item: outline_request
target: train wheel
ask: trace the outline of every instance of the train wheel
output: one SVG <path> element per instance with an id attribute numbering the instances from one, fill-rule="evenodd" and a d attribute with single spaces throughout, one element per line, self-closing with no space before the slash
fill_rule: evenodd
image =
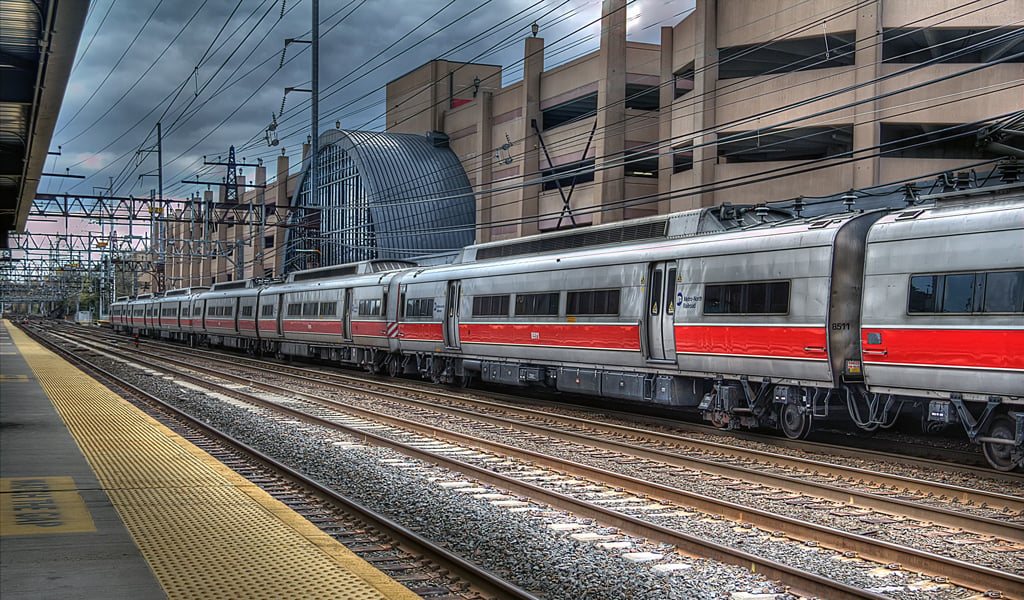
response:
<path id="1" fill-rule="evenodd" d="M 811 427 L 811 418 L 809 413 L 802 410 L 800 406 L 795 403 L 787 402 L 780 407 L 779 416 L 779 424 L 782 431 L 787 438 L 794 439 L 803 439 L 810 433 Z"/>
<path id="2" fill-rule="evenodd" d="M 391 356 L 387 362 L 387 374 L 391 377 L 395 377 L 399 374 L 400 366 L 400 358 L 395 356 Z"/>
<path id="3" fill-rule="evenodd" d="M 1011 444 L 991 443 L 982 443 L 983 451 L 988 462 L 996 470 L 1007 472 L 1021 466 L 1020 450 Z M 1015 421 L 1004 414 L 995 418 L 986 437 L 1014 440 L 1015 436 Z"/>

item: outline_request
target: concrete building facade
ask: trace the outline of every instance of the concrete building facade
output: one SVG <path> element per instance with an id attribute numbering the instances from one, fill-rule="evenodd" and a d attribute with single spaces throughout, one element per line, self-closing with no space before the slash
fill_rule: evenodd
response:
<path id="1" fill-rule="evenodd" d="M 625 33 L 625 0 L 604 0 L 600 50 L 545 71 L 543 38 L 529 36 L 524 43 L 523 80 L 503 87 L 495 66 L 433 61 L 388 85 L 388 131 L 418 133 L 430 126 L 447 134 L 473 185 L 477 201 L 477 242 L 485 242 L 569 227 L 609 222 L 723 203 L 755 204 L 807 196 L 825 196 L 961 168 L 998 157 L 999 151 L 978 143 L 977 132 L 1023 107 L 1024 0 L 989 2 L 889 0 L 696 0 L 696 10 L 674 26 L 662 28 L 661 45 L 628 42 Z"/>
<path id="2" fill-rule="evenodd" d="M 662 28 L 660 44 L 630 42 L 626 36 L 626 0 L 603 0 L 600 49 L 553 68 L 545 68 L 545 41 L 537 32 L 523 41 L 523 79 L 503 86 L 501 66 L 433 60 L 387 84 L 386 134 L 443 135 L 464 169 L 452 176 L 468 180 L 476 205 L 476 242 L 480 243 L 722 204 L 753 204 L 833 195 L 980 165 L 1001 156 L 998 133 L 979 137 L 979 132 L 1006 119 L 1024 106 L 1024 0 L 802 0 L 697 0 L 695 11 L 673 26 Z M 296 174 L 289 175 L 289 157 L 280 156 L 276 181 L 266 188 L 242 188 L 237 206 L 225 206 L 223 192 L 207 191 L 170 223 L 165 264 L 166 289 L 283 273 L 288 210 L 296 200 Z M 267 170 L 257 167 L 254 184 L 264 185 Z M 307 266 L 322 266 L 311 254 Z M 327 173 L 319 181 L 339 179 Z"/>

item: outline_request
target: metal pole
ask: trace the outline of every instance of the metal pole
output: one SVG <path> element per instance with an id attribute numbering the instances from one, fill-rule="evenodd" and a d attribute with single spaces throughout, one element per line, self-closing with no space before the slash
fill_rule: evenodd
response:
<path id="1" fill-rule="evenodd" d="M 310 190 L 309 205 L 319 209 L 318 178 L 318 130 L 319 60 L 319 0 L 312 0 L 312 63 L 311 67 L 312 71 L 311 137 Z"/>
<path id="2" fill-rule="evenodd" d="M 157 228 L 157 234 L 159 237 L 159 265 L 157 273 L 156 291 L 164 291 L 164 287 L 166 266 L 166 255 L 164 239 L 165 235 L 163 229 L 162 221 L 158 221 Z M 162 217 L 165 208 L 163 198 L 162 147 L 162 124 L 158 121 L 157 126 L 158 181 L 158 200 L 157 205 L 160 209 L 159 213 Z"/>
<path id="3" fill-rule="evenodd" d="M 162 155 L 162 125 L 159 121 L 157 124 L 157 139 L 158 169 L 158 191 L 157 206 L 161 208 L 160 215 L 164 207 L 163 200 L 163 194 Z M 161 238 L 159 243 L 160 253 L 160 258 L 161 264 L 164 260 L 164 246 L 162 236 L 158 225 L 158 234 Z"/>

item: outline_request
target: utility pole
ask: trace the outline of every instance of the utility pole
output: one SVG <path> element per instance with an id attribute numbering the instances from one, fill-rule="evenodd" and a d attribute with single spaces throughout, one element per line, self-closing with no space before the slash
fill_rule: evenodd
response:
<path id="1" fill-rule="evenodd" d="M 319 0 L 312 0 L 312 41 L 311 45 L 312 55 L 311 61 L 312 83 L 311 121 L 310 188 L 309 204 L 316 209 L 320 208 L 318 189 L 318 127 L 319 63 Z"/>
<path id="2" fill-rule="evenodd" d="M 165 278 L 166 258 L 163 238 L 162 217 L 165 209 L 163 195 L 162 146 L 162 125 L 159 121 L 156 126 L 157 138 L 156 150 L 158 162 L 157 174 L 158 180 L 158 186 L 155 194 L 151 192 L 155 197 L 150 207 L 151 221 L 151 229 L 153 233 L 153 241 L 156 245 L 155 251 L 156 257 L 154 268 L 155 282 L 155 292 L 161 292 L 165 290 Z M 140 152 L 154 152 L 153 148 L 142 150 Z"/>
<path id="3" fill-rule="evenodd" d="M 318 156 L 319 136 L 318 131 L 319 109 L 319 0 L 312 0 L 311 17 L 311 40 L 303 40 L 289 38 L 285 40 L 285 49 L 292 43 L 311 43 L 311 88 L 307 89 L 291 87 L 285 88 L 280 111 L 283 114 L 287 94 L 294 91 L 311 93 L 311 110 L 310 133 L 307 139 L 310 147 L 308 174 L 304 183 L 308 194 L 304 202 L 300 201 L 292 225 L 296 226 L 296 230 L 288 233 L 283 269 L 284 273 L 292 269 L 289 263 L 296 262 L 295 252 L 309 251 L 310 239 L 309 229 L 314 228 L 312 223 L 314 215 L 319 217 L 320 208 Z M 277 143 L 276 134 L 272 140 L 270 133 L 276 131 L 277 124 L 275 118 L 267 130 L 267 141 L 271 146 Z M 283 66 L 285 54 L 283 50 L 281 61 Z M 315 228 L 319 230 L 321 227 L 318 223 Z"/>
<path id="4" fill-rule="evenodd" d="M 157 127 L 157 146 L 158 168 L 158 196 L 157 200 L 161 216 L 166 208 L 164 204 L 163 188 L 162 155 L 162 125 L 158 120 Z M 166 250 L 163 238 L 163 223 L 161 223 L 160 232 L 161 238 L 159 244 L 160 253 L 159 258 L 158 283 L 157 291 L 165 291 Z"/>

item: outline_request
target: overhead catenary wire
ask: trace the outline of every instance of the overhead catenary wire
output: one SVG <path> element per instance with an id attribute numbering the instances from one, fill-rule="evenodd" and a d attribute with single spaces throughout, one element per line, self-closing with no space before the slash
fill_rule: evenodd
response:
<path id="1" fill-rule="evenodd" d="M 674 141 L 680 138 L 695 137 L 712 133 L 717 133 L 730 127 L 734 126 L 736 122 L 715 125 L 714 130 L 709 130 L 688 132 L 672 139 Z M 576 142 L 579 138 L 570 137 L 565 139 L 559 140 L 558 144 L 569 146 Z M 722 87 L 716 87 L 713 93 L 720 94 L 728 93 L 730 85 Z M 690 115 L 685 114 L 681 115 L 674 114 L 680 112 L 681 107 L 674 107 L 673 118 L 684 119 Z M 696 108 L 699 104 L 701 97 L 697 97 L 689 99 L 689 103 Z M 767 115 L 764 113 L 758 113 L 752 118 L 758 120 Z M 822 75 L 822 78 L 813 79 L 809 82 L 805 82 L 805 84 L 825 78 L 828 78 L 832 74 Z M 526 138 L 522 138 L 513 140 L 513 144 L 521 142 L 525 142 Z M 628 120 L 621 125 L 621 127 L 627 128 L 631 125 Z M 661 146 L 665 145 L 666 140 L 661 140 L 655 143 Z M 588 115 L 578 120 L 590 119 L 594 115 Z M 746 98 L 741 98 L 733 102 L 741 102 L 746 100 Z M 858 66 L 854 65 L 851 69 L 863 68 L 863 66 Z M 786 110 L 794 106 L 786 106 L 781 110 Z M 581 132 L 579 136 L 585 136 L 586 132 Z M 755 84 L 747 83 L 744 88 Z M 813 102 L 824 98 L 815 98 Z M 779 78 L 786 74 L 778 74 Z M 657 149 L 657 147 L 649 147 L 649 149 Z M 1005 0 L 998 0 L 997 4 Z M 868 83 L 873 84 L 874 80 Z M 643 118 L 638 116 L 636 119 Z M 573 123 L 571 121 L 567 124 Z"/>
<path id="2" fill-rule="evenodd" d="M 598 23 L 601 19 L 597 19 L 593 21 L 582 27 L 575 31 L 580 31 L 587 28 L 591 25 Z M 834 12 L 827 15 L 830 18 L 837 16 L 840 12 Z M 568 39 L 572 34 L 571 32 L 569 35 L 563 36 L 562 40 Z M 843 11 L 848 10 L 848 7 L 841 7 L 838 11 Z M 526 141 L 517 139 L 512 142 L 516 143 L 520 141 Z M 523 60 L 517 61 L 517 64 L 521 64 L 525 58 Z M 423 110 L 429 110 L 430 108 L 429 106 Z M 863 2 L 866 0 L 858 0 L 858 2 Z M 415 115 L 411 115 L 409 118 L 415 117 Z M 548 52 L 552 46 L 549 46 Z M 629 126 L 626 124 L 622 126 Z M 555 43 L 557 44 L 557 40 Z"/>
<path id="3" fill-rule="evenodd" d="M 812 118 L 843 110 L 867 102 L 872 102 L 896 94 L 961 75 L 991 66 L 991 64 L 982 64 L 951 74 L 921 83 L 909 88 L 900 88 L 892 92 L 866 98 L 856 102 L 837 107 L 832 107 L 811 115 L 800 117 L 775 126 L 780 127 L 808 118 Z M 849 90 L 844 89 L 831 92 L 821 97 L 802 100 L 790 106 L 780 107 L 774 111 L 781 112 L 789 108 L 801 106 L 825 98 L 844 93 Z M 886 78 L 899 77 L 909 72 L 938 61 L 944 57 L 939 57 L 930 61 L 909 67 L 882 77 Z M 521 187 L 527 185 L 535 185 L 543 180 L 527 179 L 532 176 L 539 176 L 541 172 L 530 174 L 523 174 L 523 184 L 514 184 L 513 187 Z M 702 144 L 709 145 L 730 139 L 736 139 L 749 134 L 745 132 Z M 621 160 L 621 157 L 597 157 L 608 159 L 606 163 L 595 163 L 595 169 L 606 167 L 612 161 Z M 664 147 L 672 142 L 671 138 L 666 145 L 666 140 L 661 140 L 657 143 L 659 147 Z M 734 125 L 734 123 L 728 123 L 718 126 L 717 131 Z M 979 45 L 973 45 L 959 51 L 966 52 L 975 49 Z M 882 79 L 877 78 L 860 85 L 871 85 Z M 697 136 L 710 131 L 688 133 L 687 136 Z M 749 122 L 763 115 L 755 115 L 744 119 Z M 1013 57 L 1003 57 L 1001 61 L 1013 60 Z M 559 175 L 564 177 L 572 173 Z M 999 39 L 989 42 L 997 43 Z"/>

